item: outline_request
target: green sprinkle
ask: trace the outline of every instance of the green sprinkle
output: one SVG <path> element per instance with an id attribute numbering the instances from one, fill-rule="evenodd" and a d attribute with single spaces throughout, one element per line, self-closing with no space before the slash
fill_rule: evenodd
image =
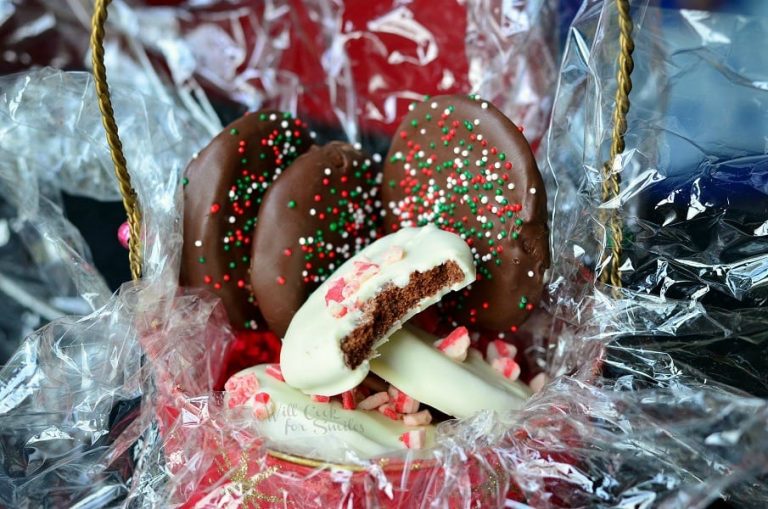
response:
<path id="1" fill-rule="evenodd" d="M 432 115 L 429 113 L 428 112 L 425 116 L 425 118 L 427 121 L 431 121 L 432 119 Z"/>
<path id="2" fill-rule="evenodd" d="M 290 208 L 292 209 L 296 207 L 296 201 L 292 200 L 291 199 L 288 203 L 288 208 Z"/>
<path id="3" fill-rule="evenodd" d="M 183 186 L 187 186 L 189 182 L 189 179 L 185 177 L 182 180 L 182 184 Z"/>
<path id="4" fill-rule="evenodd" d="M 239 134 L 239 131 L 235 128 L 230 129 L 230 135 L 235 135 Z"/>
<path id="5" fill-rule="evenodd" d="M 206 261 L 205 257 L 200 256 L 198 260 L 200 264 L 204 264 Z"/>
<path id="6" fill-rule="evenodd" d="M 248 161 L 247 158 L 242 158 L 241 160 L 241 164 L 246 165 Z"/>
<path id="7" fill-rule="evenodd" d="M 511 235 L 512 239 L 517 240 L 519 236 L 519 233 L 517 232 L 513 232 Z"/>
<path id="8" fill-rule="evenodd" d="M 523 220 L 519 218 L 515 220 L 515 224 L 518 226 L 521 226 L 523 224 Z"/>
<path id="9" fill-rule="evenodd" d="M 464 123 L 465 128 L 469 131 L 472 132 L 474 127 L 471 121 L 467 120 L 465 120 Z"/>
<path id="10" fill-rule="evenodd" d="M 503 161 L 507 158 L 506 157 L 505 153 L 501 152 L 498 156 L 501 161 Z"/>
<path id="11" fill-rule="evenodd" d="M 413 128 L 414 126 L 414 128 L 418 126 L 418 121 L 416 119 L 412 119 L 410 123 Z"/>

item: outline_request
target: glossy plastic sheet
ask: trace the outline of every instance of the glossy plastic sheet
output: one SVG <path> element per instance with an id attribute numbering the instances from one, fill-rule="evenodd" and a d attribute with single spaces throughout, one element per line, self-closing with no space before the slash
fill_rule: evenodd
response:
<path id="1" fill-rule="evenodd" d="M 684 124 L 677 102 L 696 95 L 686 72 L 697 69 L 727 76 L 717 97 L 741 97 L 744 105 L 764 100 L 765 67 L 726 66 L 724 58 L 748 57 L 736 42 L 743 33 L 768 34 L 764 20 L 660 10 L 635 2 L 638 71 L 626 155 L 620 164 L 627 201 L 599 202 L 600 167 L 608 151 L 617 37 L 614 4 L 592 1 L 584 5 L 569 34 L 551 128 L 541 157 L 553 196 L 553 269 L 544 309 L 510 339 L 525 347 L 528 359 L 554 379 L 517 414 L 502 416 L 486 414 L 441 425 L 437 447 L 414 456 L 396 453 L 385 467 L 378 461 L 357 463 L 356 470 L 301 465 L 268 454 L 255 429 L 236 426 L 226 418 L 219 389 L 236 340 L 214 298 L 175 287 L 179 246 L 179 170 L 207 136 L 205 122 L 188 122 L 178 103 L 155 100 L 116 85 L 115 100 L 131 156 L 129 162 L 145 211 L 145 281 L 126 285 L 111 298 L 89 264 L 87 250 L 51 200 L 20 189 L 46 189 L 45 172 L 24 172 L 14 157 L 3 157 L 3 197 L 39 236 L 39 245 L 55 246 L 73 296 L 89 296 L 88 307 L 32 333 L 0 374 L 0 504 L 7 506 L 138 507 L 456 507 L 702 507 L 722 495 L 747 508 L 767 505 L 768 416 L 764 311 L 758 307 L 761 288 L 759 242 L 749 243 L 750 279 L 727 296 L 739 304 L 723 310 L 694 295 L 659 291 L 631 259 L 636 251 L 658 249 L 639 235 L 625 235 L 624 292 L 620 300 L 596 282 L 605 241 L 596 220 L 599 207 L 621 207 L 628 229 L 642 220 L 629 203 L 656 182 L 692 190 L 700 167 L 667 146 L 670 139 L 685 140 L 681 146 L 698 147 L 708 163 L 764 154 L 756 141 L 761 124 L 729 123 L 741 132 L 727 143 L 721 129 L 671 130 L 669 124 Z M 107 157 L 90 80 L 86 74 L 40 71 L 3 81 L 4 110 L 12 130 L 36 126 L 44 137 L 71 139 L 67 158 L 83 153 L 98 161 Z M 513 22 L 536 3 L 498 3 L 506 31 L 493 30 L 487 3 L 468 2 L 467 39 L 475 53 L 507 70 L 503 43 L 487 44 L 469 37 L 528 34 Z M 332 110 L 335 118 L 316 118 L 348 134 L 362 124 L 381 131 L 340 107 Z M 714 225 L 755 232 L 706 200 L 697 199 Z M 351 89 L 339 96 L 341 71 L 323 82 L 335 104 L 369 100 Z M 63 114 L 25 124 L 18 112 L 39 111 L 40 104 Z M 765 194 L 759 164 L 737 178 Z M 681 266 L 675 249 L 689 248 L 693 233 L 665 251 L 667 267 Z M 725 293 L 731 287 L 712 278 L 687 276 L 695 284 Z M 327 23 L 315 33 L 319 41 L 339 41 L 338 24 Z M 342 54 L 323 53 L 327 65 L 356 59 L 332 44 Z M 338 22 L 339 4 L 307 4 L 321 9 Z M 38 136 L 23 141 L 26 165 Z M 673 60 L 685 54 L 699 56 L 685 67 Z M 743 257 L 712 264 L 742 267 Z M 108 166 L 82 165 L 100 175 Z M 535 8 L 527 19 L 541 25 Z M 60 148 L 44 145 L 42 157 Z M 668 100 L 658 101 L 658 90 L 667 91 Z M 687 214 L 674 225 L 686 229 Z M 755 214 L 760 204 L 742 207 Z"/>

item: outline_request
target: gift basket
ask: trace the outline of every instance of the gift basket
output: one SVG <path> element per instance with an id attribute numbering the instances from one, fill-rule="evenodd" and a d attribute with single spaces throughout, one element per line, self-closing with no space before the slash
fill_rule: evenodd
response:
<path id="1" fill-rule="evenodd" d="M 143 11 L 118 2 L 113 9 L 128 38 L 181 57 L 132 69 L 142 84 L 148 67 L 170 74 L 183 99 L 146 95 L 120 84 L 119 72 L 111 72 L 108 87 L 103 59 L 108 2 L 96 0 L 92 38 L 93 74 L 44 69 L 2 78 L 1 194 L 8 207 L 16 250 L 33 253 L 26 265 L 62 271 L 57 281 L 88 304 L 74 316 L 54 319 L 28 337 L 0 374 L 1 444 L 0 505 L 14 507 L 703 507 L 720 498 L 742 507 L 763 507 L 768 500 L 768 381 L 765 372 L 766 177 L 764 151 L 766 62 L 747 49 L 768 27 L 761 17 L 672 10 L 641 2 L 587 0 L 571 24 L 553 102 L 552 2 L 447 2 L 442 13 L 419 2 L 381 6 L 371 15 L 334 1 L 268 2 L 256 10 L 239 3 Z M 326 278 L 320 297 L 304 295 L 289 325 L 259 296 L 260 317 L 238 295 L 239 258 L 222 273 L 198 250 L 223 237 L 232 251 L 249 244 L 241 230 L 191 229 L 187 214 L 201 207 L 188 196 L 218 190 L 218 181 L 194 178 L 208 167 L 259 157 L 250 147 L 282 147 L 278 161 L 318 139 L 331 142 L 294 160 L 324 157 L 355 161 L 359 182 L 349 189 L 329 170 L 322 175 L 347 202 L 362 204 L 353 215 L 366 229 L 378 206 L 361 188 L 378 183 L 365 172 L 381 162 L 390 194 L 403 186 L 385 176 L 391 167 L 420 157 L 417 135 L 443 112 L 436 140 L 453 150 L 453 137 L 465 137 L 497 157 L 500 171 L 477 186 L 518 184 L 532 201 L 506 202 L 512 235 L 534 246 L 538 229 L 526 206 L 547 207 L 544 241 L 551 258 L 532 246 L 527 252 L 538 265 L 518 273 L 545 281 L 541 300 L 522 278 L 528 298 L 512 301 L 508 312 L 527 319 L 502 331 L 476 326 L 498 318 L 494 301 L 467 308 L 464 328 L 445 323 L 445 315 L 462 316 L 462 308 L 432 307 L 410 322 L 427 332 L 396 331 L 370 368 L 383 379 L 330 398 L 313 389 L 302 395 L 293 388 L 345 370 L 300 354 L 293 322 L 336 323 L 297 319 L 318 299 L 338 321 L 355 314 L 346 292 L 355 294 L 418 252 L 436 269 L 455 261 L 467 280 L 474 273 L 473 253 L 444 230 L 424 226 L 415 242 L 404 228 L 358 247 L 367 257 L 352 256 L 356 277 Z M 59 189 L 110 193 L 118 185 L 130 226 L 130 267 L 135 279 L 110 296 L 77 232 L 63 215 L 54 197 Z M 293 163 L 263 197 L 259 218 L 270 240 L 293 234 L 286 218 L 299 211 L 316 218 L 325 199 Z M 524 398 L 513 411 L 464 411 L 492 400 L 493 386 L 460 387 L 475 351 L 482 351 L 505 378 L 524 380 Z M 219 129 L 205 102 L 192 104 L 188 90 L 201 91 L 254 109 L 207 142 Z M 453 111 L 495 111 L 494 105 L 525 129 L 501 134 L 483 129 L 496 113 L 451 125 Z M 385 419 L 364 414 L 366 407 L 396 417 L 395 444 L 382 451 L 371 437 Z M 288 303 L 288 268 L 262 269 L 275 302 Z M 531 150 L 496 150 L 494 139 L 527 140 L 536 152 L 544 181 L 538 184 Z M 359 145 L 326 152 L 340 138 L 383 153 L 392 145 L 389 157 L 356 158 Z M 412 365 L 421 382 L 406 390 L 396 371 Z M 208 218 L 225 209 L 225 201 L 200 200 Z M 448 390 L 412 398 L 434 378 Z M 235 186 L 229 206 L 245 208 L 249 196 Z M 444 25 L 461 33 L 460 59 Z M 311 337 L 321 343 L 333 326 L 314 327 Z M 273 220 L 267 204 L 277 194 L 281 206 Z M 410 291 L 435 292 L 426 279 Z M 406 52 L 391 41 L 398 37 L 413 43 Z M 252 273 L 270 254 L 249 260 Z M 245 319 L 233 319 L 233 306 L 243 307 Z M 281 245 L 278 261 L 294 255 Z M 174 35 L 153 40 L 161 28 Z M 437 87 L 420 91 L 425 79 Z"/>

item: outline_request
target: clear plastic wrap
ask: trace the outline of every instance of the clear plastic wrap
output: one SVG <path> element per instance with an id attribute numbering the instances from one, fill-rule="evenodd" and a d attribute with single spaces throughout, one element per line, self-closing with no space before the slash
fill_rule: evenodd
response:
<path id="1" fill-rule="evenodd" d="M 109 297 L 88 263 L 87 249 L 53 206 L 37 206 L 17 185 L 0 187 L 3 199 L 24 211 L 26 222 L 66 255 L 72 295 L 92 295 L 89 315 L 58 319 L 29 336 L 0 374 L 0 504 L 12 507 L 236 507 L 249 504 L 268 507 L 702 507 L 722 495 L 747 508 L 768 505 L 768 415 L 764 313 L 759 307 L 761 256 L 749 245 L 751 281 L 717 288 L 738 288 L 742 298 L 729 310 L 715 310 L 704 299 L 671 299 L 676 294 L 655 291 L 657 284 L 635 285 L 636 263 L 622 264 L 627 289 L 618 300 L 596 282 L 604 241 L 596 222 L 599 208 L 620 205 L 599 203 L 600 171 L 610 133 L 617 34 L 614 3 L 586 2 L 570 31 L 542 165 L 551 186 L 553 266 L 545 307 L 511 340 L 527 347 L 526 354 L 553 378 L 519 413 L 503 416 L 484 413 L 469 419 L 441 424 L 436 448 L 417 454 L 395 454 L 385 463 L 374 461 L 341 467 L 306 464 L 268 452 L 255 429 L 228 420 L 219 390 L 237 343 L 213 297 L 177 288 L 180 169 L 207 136 L 204 123 L 187 123 L 175 114 L 179 107 L 114 85 L 117 114 L 127 146 L 129 164 L 145 214 L 145 279 Z M 747 24 L 755 34 L 768 34 L 764 20 L 658 9 L 634 2 L 637 73 L 627 150 L 622 162 L 622 211 L 630 228 L 636 222 L 629 202 L 651 183 L 673 174 L 688 178 L 688 161 L 665 145 L 676 101 L 659 102 L 657 91 L 683 86 L 690 98 L 694 85 L 663 69 L 678 54 L 698 54 L 697 64 L 728 75 L 727 94 L 736 87 L 746 100 L 760 101 L 767 66 L 734 70 L 714 57 L 743 53 L 734 42 Z M 4 102 L 12 128 L 44 98 L 49 112 L 61 105 L 64 124 L 38 118 L 42 135 L 71 134 L 71 149 L 103 162 L 106 151 L 89 76 L 43 70 L 4 82 L 18 91 Z M 467 52 L 487 63 L 490 72 L 506 67 L 505 44 L 481 43 L 477 38 L 507 33 L 525 38 L 523 19 L 546 28 L 536 3 L 468 2 Z M 340 4 L 308 2 L 308 20 L 326 20 L 307 40 L 336 43 L 320 65 L 338 65 L 341 70 L 323 82 L 335 104 L 362 104 L 358 89 L 343 86 L 347 54 L 340 47 Z M 724 158 L 764 153 L 749 144 L 760 125 L 733 123 L 741 132 L 730 145 L 714 132 L 710 141 L 691 131 L 688 146 L 742 149 Z M 359 125 L 378 130 L 343 107 L 324 119 L 350 136 Z M 20 174 L 19 165 L 8 164 L 12 182 L 33 181 L 25 189 L 45 188 L 45 171 Z M 639 238 L 626 235 L 625 255 L 631 260 Z M 494 94 L 494 73 L 471 84 L 487 83 L 487 93 Z M 286 87 L 277 104 L 288 104 L 296 89 Z M 734 227 L 733 217 L 718 209 L 723 227 Z M 106 179 L 104 165 L 83 165 Z M 675 37 L 687 51 L 674 51 Z M 751 182 L 764 185 L 757 170 Z M 299 72 L 284 74 L 300 83 Z M 318 8 L 331 17 L 316 18 Z"/>

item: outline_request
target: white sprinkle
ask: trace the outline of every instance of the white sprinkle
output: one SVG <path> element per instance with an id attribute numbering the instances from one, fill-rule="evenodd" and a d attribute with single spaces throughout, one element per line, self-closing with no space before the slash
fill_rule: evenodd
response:
<path id="1" fill-rule="evenodd" d="M 474 119 L 473 123 L 475 126 L 479 125 L 480 121 L 479 119 Z"/>
<path id="2" fill-rule="evenodd" d="M 481 108 L 483 109 L 487 109 L 488 107 L 488 103 L 486 102 L 482 102 L 481 104 Z"/>
<path id="3" fill-rule="evenodd" d="M 426 130 L 425 128 L 421 128 L 423 129 L 419 129 L 421 130 L 419 131 L 421 135 L 425 135 L 426 134 Z"/>
<path id="4" fill-rule="evenodd" d="M 536 188 L 530 188 L 529 191 L 530 194 L 536 194 Z"/>
<path id="5" fill-rule="evenodd" d="M 431 108 L 434 109 L 438 108 L 437 107 L 437 103 L 436 102 L 432 102 L 431 104 Z"/>
<path id="6" fill-rule="evenodd" d="M 281 127 L 285 129 L 286 128 L 288 128 L 289 123 L 285 120 L 284 119 L 281 123 Z"/>
<path id="7" fill-rule="evenodd" d="M 482 141 L 483 140 L 483 136 L 482 134 L 478 134 L 476 137 L 476 138 L 478 141 Z"/>
<path id="8" fill-rule="evenodd" d="M 415 109 L 415 105 L 414 103 L 410 103 L 408 107 L 409 112 L 410 111 L 413 111 Z"/>
<path id="9" fill-rule="evenodd" d="M 234 224 L 236 221 L 236 217 L 234 216 L 230 216 L 228 220 L 230 224 Z"/>
<path id="10" fill-rule="evenodd" d="M 310 209 L 309 213 L 311 216 L 315 216 L 316 215 L 316 211 L 313 207 L 312 209 Z"/>
<path id="11" fill-rule="evenodd" d="M 325 168 L 324 170 L 324 174 L 327 176 L 331 175 L 331 169 L 329 168 Z"/>
<path id="12" fill-rule="evenodd" d="M 362 147 L 360 143 L 358 142 L 357 142 L 353 144 L 353 148 L 358 151 L 361 150 Z"/>
<path id="13" fill-rule="evenodd" d="M 535 274 L 534 273 L 533 271 L 528 271 L 528 274 L 527 272 L 528 277 L 533 278 Z"/>
<path id="14" fill-rule="evenodd" d="M 202 245 L 202 241 L 200 240 L 196 240 L 194 243 L 195 246 L 197 247 L 201 247 Z"/>
<path id="15" fill-rule="evenodd" d="M 382 158 L 380 154 L 376 153 L 374 153 L 372 157 L 373 161 L 377 163 L 381 162 Z"/>
<path id="16" fill-rule="evenodd" d="M 316 133 L 313 131 L 310 132 L 310 137 L 311 139 L 315 139 L 316 137 Z"/>
<path id="17" fill-rule="evenodd" d="M 515 184 L 513 183 L 509 183 L 507 186 L 508 189 L 510 190 L 514 190 L 515 188 Z"/>
<path id="18" fill-rule="evenodd" d="M 275 120 L 277 119 L 277 115 L 273 113 L 273 114 L 270 115 L 269 119 L 271 120 Z"/>

